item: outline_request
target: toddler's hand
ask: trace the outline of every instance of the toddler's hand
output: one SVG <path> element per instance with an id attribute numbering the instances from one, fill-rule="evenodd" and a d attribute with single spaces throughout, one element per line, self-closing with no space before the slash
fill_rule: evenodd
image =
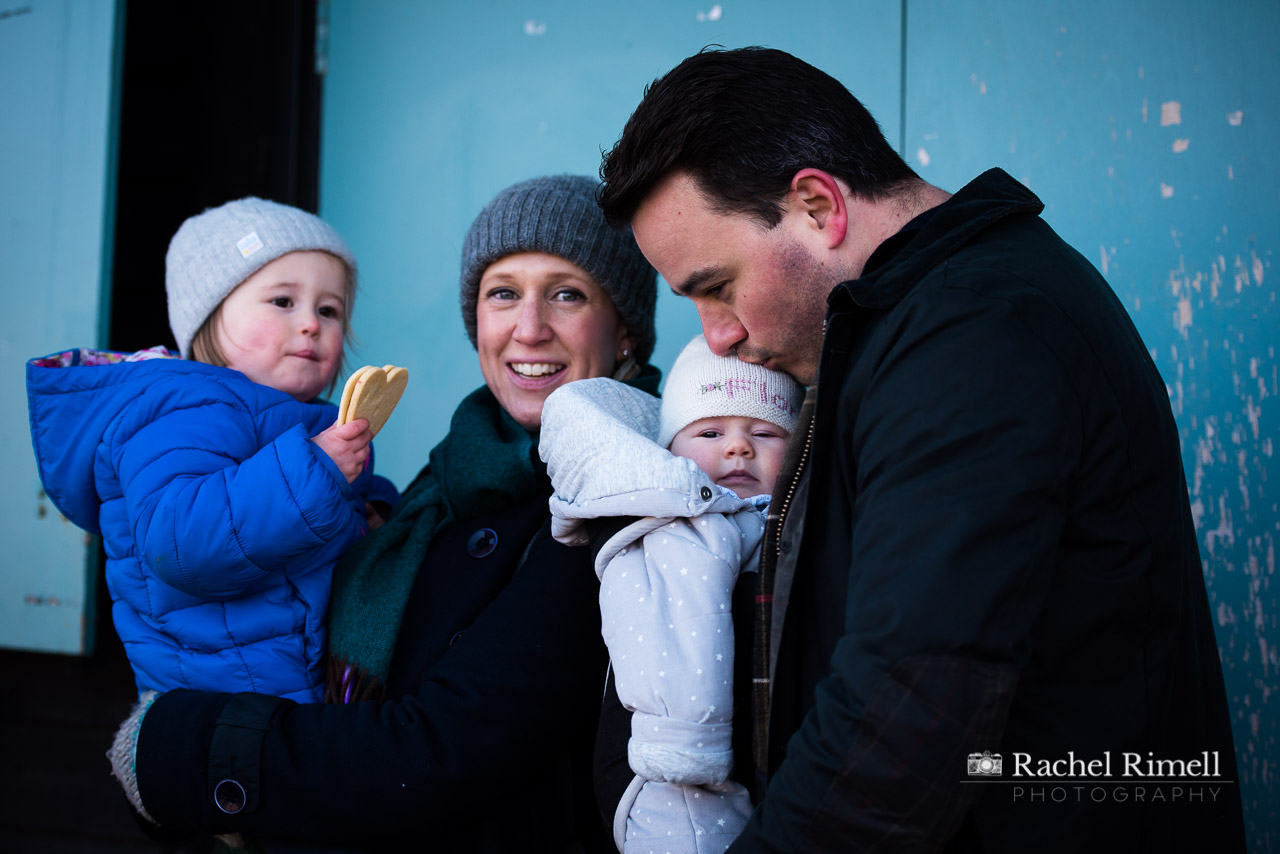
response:
<path id="1" fill-rule="evenodd" d="M 359 418 L 345 424 L 335 424 L 311 439 L 330 457 L 346 477 L 349 483 L 354 481 L 361 473 L 368 458 L 372 436 L 368 428 L 369 421 Z"/>

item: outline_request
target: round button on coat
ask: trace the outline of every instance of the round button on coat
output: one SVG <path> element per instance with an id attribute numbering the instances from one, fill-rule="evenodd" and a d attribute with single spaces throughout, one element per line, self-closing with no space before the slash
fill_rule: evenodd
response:
<path id="1" fill-rule="evenodd" d="M 474 532 L 468 540 L 467 547 L 468 554 L 475 558 L 485 558 L 494 551 L 498 542 L 498 535 L 493 529 L 483 528 Z"/>
<path id="2" fill-rule="evenodd" d="M 710 500 L 712 497 L 712 492 L 709 487 L 703 486 L 700 492 L 701 498 L 704 500 Z"/>
<path id="3" fill-rule="evenodd" d="M 238 781 L 230 779 L 224 779 L 217 784 L 214 791 L 215 804 L 222 812 L 232 815 L 236 814 L 243 810 L 247 802 L 247 796 L 243 787 Z"/>

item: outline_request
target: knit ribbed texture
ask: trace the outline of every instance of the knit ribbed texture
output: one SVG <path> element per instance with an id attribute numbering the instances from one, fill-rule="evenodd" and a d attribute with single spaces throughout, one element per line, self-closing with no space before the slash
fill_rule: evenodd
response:
<path id="1" fill-rule="evenodd" d="M 112 766 L 112 773 L 120 782 L 127 798 L 142 817 L 152 824 L 156 824 L 143 805 L 137 782 L 136 765 L 137 743 L 143 718 L 157 697 L 157 691 L 147 691 L 142 693 L 131 709 L 130 714 L 122 723 L 115 734 L 111 748 L 106 754 Z"/>
<path id="2" fill-rule="evenodd" d="M 537 178 L 516 184 L 499 193 L 479 214 L 465 237 L 462 254 L 460 300 L 464 323 L 473 346 L 477 343 L 476 310 L 479 283 L 485 269 L 497 259 L 520 252 L 539 251 L 562 257 L 586 271 L 611 298 L 634 343 L 636 361 L 643 365 L 652 353 L 655 341 L 654 316 L 656 297 L 656 274 L 636 245 L 630 229 L 612 229 L 606 222 L 596 202 L 597 181 L 584 176 L 565 175 Z"/>
<path id="3" fill-rule="evenodd" d="M 249 196 L 186 219 L 171 240 L 166 257 L 166 285 L 170 326 L 182 356 L 189 357 L 192 338 L 205 320 L 238 285 L 268 263 L 290 252 L 318 250 L 332 253 L 345 263 L 350 281 L 354 284 L 356 273 L 355 259 L 346 244 L 332 227 L 314 215 L 293 207 Z"/>
<path id="4" fill-rule="evenodd" d="M 721 357 L 712 353 L 703 335 L 697 335 L 686 345 L 672 367 L 663 390 L 658 442 L 664 448 L 669 446 L 676 433 L 693 422 L 708 417 L 741 416 L 770 422 L 790 432 L 794 429 L 805 389 L 787 374 L 742 361 L 733 356 Z"/>

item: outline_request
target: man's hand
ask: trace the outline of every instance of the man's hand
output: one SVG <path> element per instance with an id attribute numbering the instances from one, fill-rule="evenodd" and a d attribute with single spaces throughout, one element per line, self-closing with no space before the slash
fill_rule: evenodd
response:
<path id="1" fill-rule="evenodd" d="M 363 470 L 369 455 L 369 447 L 373 434 L 368 430 L 369 422 L 365 419 L 359 418 L 346 424 L 335 424 L 311 439 L 319 447 L 330 457 L 346 477 L 349 483 L 354 481 Z"/>

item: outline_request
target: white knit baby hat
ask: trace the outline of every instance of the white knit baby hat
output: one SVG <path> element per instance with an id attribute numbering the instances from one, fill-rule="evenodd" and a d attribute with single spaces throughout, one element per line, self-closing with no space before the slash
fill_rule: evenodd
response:
<path id="1" fill-rule="evenodd" d="M 707 417 L 742 416 L 770 422 L 790 432 L 794 429 L 805 390 L 788 374 L 739 360 L 736 356 L 720 357 L 711 352 L 703 335 L 697 335 L 685 346 L 672 367 L 663 390 L 658 444 L 667 448 L 677 432 L 693 422 Z"/>

